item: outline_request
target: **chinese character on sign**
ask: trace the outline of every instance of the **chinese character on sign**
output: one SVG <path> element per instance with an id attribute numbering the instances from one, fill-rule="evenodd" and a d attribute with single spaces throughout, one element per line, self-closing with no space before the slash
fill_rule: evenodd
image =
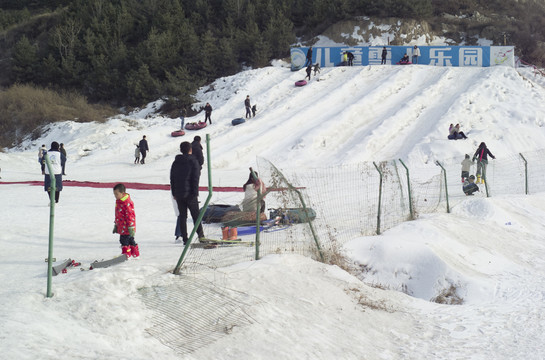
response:
<path id="1" fill-rule="evenodd" d="M 446 52 L 452 51 L 451 50 L 450 46 L 446 48 L 431 48 L 430 51 L 430 65 L 437 66 L 452 66 L 452 61 L 451 63 L 452 56 L 448 56 L 447 57 Z"/>
<path id="2" fill-rule="evenodd" d="M 459 66 L 469 66 L 482 67 L 482 62 L 483 54 L 481 48 L 461 48 L 459 55 Z"/>

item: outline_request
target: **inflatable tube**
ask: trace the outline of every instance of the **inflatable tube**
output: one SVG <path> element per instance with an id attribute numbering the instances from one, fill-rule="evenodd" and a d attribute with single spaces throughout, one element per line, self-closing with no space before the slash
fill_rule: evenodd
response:
<path id="1" fill-rule="evenodd" d="M 303 86 L 307 84 L 307 81 L 305 80 L 300 80 L 296 82 L 295 81 L 295 86 L 299 87 Z"/>
<path id="2" fill-rule="evenodd" d="M 177 137 L 185 135 L 185 131 L 181 130 L 175 130 L 177 131 L 173 131 L 171 134 L 172 137 Z"/>
<path id="3" fill-rule="evenodd" d="M 209 205 L 204 214 L 202 219 L 204 223 L 219 223 L 223 217 L 227 212 L 234 212 L 232 213 L 240 212 L 240 208 L 236 205 L 214 204 L 213 205 Z"/>
<path id="4" fill-rule="evenodd" d="M 185 125 L 185 129 L 188 130 L 198 130 L 206 127 L 208 123 L 204 122 L 194 122 L 192 123 L 188 123 Z"/>
<path id="5" fill-rule="evenodd" d="M 245 122 L 245 119 L 243 118 L 237 118 L 232 120 L 232 125 L 236 126 L 237 125 L 241 124 Z"/>

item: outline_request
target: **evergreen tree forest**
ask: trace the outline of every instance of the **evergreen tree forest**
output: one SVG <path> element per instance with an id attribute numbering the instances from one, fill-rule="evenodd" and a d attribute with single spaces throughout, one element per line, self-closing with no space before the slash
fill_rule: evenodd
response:
<path id="1" fill-rule="evenodd" d="M 362 16 L 393 17 L 420 19 L 429 19 L 446 12 L 470 11 L 492 6 L 503 7 L 517 3 L 504 0 L 453 0 L 448 2 L 436 0 L 161 0 L 2 0 L 0 7 L 0 84 L 6 88 L 14 84 L 28 84 L 56 90 L 75 91 L 85 96 L 92 102 L 102 102 L 117 106 L 124 105 L 138 105 L 165 96 L 187 105 L 191 102 L 190 96 L 199 87 L 219 77 L 233 74 L 246 67 L 265 67 L 271 59 L 288 57 L 290 45 L 297 41 L 297 36 L 311 37 L 337 21 Z"/>

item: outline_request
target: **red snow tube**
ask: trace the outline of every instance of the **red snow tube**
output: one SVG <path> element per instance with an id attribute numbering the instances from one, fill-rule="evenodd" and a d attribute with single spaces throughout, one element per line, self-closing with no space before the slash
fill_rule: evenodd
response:
<path id="1" fill-rule="evenodd" d="M 188 123 L 185 125 L 185 129 L 188 130 L 198 130 L 203 128 L 207 126 L 207 123 L 205 122 L 196 122 L 198 123 L 192 122 L 194 123 Z"/>
<path id="2" fill-rule="evenodd" d="M 296 86 L 300 87 L 303 86 L 307 84 L 307 81 L 305 80 L 300 80 L 295 82 L 295 86 Z"/>
<path id="3" fill-rule="evenodd" d="M 172 137 L 177 137 L 185 135 L 185 131 L 181 130 L 176 130 L 178 131 L 173 131 L 171 134 Z"/>

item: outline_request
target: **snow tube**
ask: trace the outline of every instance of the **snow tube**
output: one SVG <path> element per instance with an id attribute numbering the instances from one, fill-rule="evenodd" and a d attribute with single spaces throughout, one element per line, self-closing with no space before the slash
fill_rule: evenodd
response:
<path id="1" fill-rule="evenodd" d="M 185 135 L 185 131 L 181 130 L 175 130 L 177 131 L 173 131 L 171 134 L 172 137 L 177 137 Z"/>
<path id="2" fill-rule="evenodd" d="M 237 125 L 241 124 L 245 122 L 245 119 L 243 118 L 237 118 L 232 120 L 232 125 L 236 126 Z"/>
<path id="3" fill-rule="evenodd" d="M 219 223 L 223 217 L 227 212 L 240 212 L 240 208 L 236 205 L 214 204 L 213 205 L 209 205 L 204 214 L 202 219 L 204 223 Z"/>
<path id="4" fill-rule="evenodd" d="M 296 86 L 300 87 L 303 86 L 307 84 L 307 81 L 305 80 L 300 80 L 295 82 L 295 86 Z"/>
<path id="5" fill-rule="evenodd" d="M 398 62 L 395 64 L 400 65 L 408 65 L 413 63 L 409 61 L 410 62 Z"/>
<path id="6" fill-rule="evenodd" d="M 206 127 L 208 123 L 204 122 L 194 122 L 192 123 L 188 123 L 185 125 L 185 129 L 188 130 L 198 130 Z"/>

